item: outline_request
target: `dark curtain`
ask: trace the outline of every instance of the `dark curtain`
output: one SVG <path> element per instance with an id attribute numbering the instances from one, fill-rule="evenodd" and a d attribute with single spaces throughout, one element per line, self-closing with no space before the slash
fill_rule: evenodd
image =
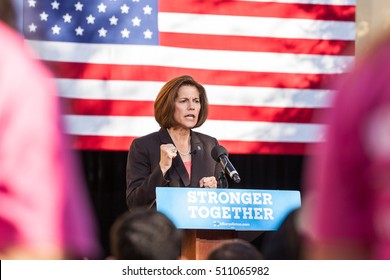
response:
<path id="1" fill-rule="evenodd" d="M 98 224 L 101 243 L 105 256 L 110 255 L 109 246 L 109 231 L 112 224 L 116 217 L 127 210 L 125 200 L 126 181 L 125 174 L 126 168 L 127 152 L 85 151 L 80 151 L 80 157 L 81 159 L 86 181 L 94 208 Z M 302 169 L 304 160 L 304 156 L 280 155 L 244 155 L 232 154 L 228 157 L 240 175 L 241 181 L 238 185 L 229 179 L 229 187 L 234 188 L 296 190 L 300 190 L 301 185 Z"/>

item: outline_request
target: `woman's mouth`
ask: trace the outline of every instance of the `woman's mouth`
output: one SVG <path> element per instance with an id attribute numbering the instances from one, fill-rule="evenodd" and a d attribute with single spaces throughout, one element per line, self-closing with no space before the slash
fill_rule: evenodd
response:
<path id="1" fill-rule="evenodd" d="M 194 120 L 196 118 L 194 114 L 188 114 L 184 116 L 186 119 Z"/>

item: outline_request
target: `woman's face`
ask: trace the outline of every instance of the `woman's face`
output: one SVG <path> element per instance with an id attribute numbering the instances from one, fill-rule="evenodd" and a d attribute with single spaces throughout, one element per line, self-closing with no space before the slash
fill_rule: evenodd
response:
<path id="1" fill-rule="evenodd" d="M 188 85 L 179 87 L 178 94 L 175 100 L 175 104 L 174 119 L 181 127 L 188 128 L 192 128 L 196 125 L 201 107 L 199 93 L 196 87 Z"/>

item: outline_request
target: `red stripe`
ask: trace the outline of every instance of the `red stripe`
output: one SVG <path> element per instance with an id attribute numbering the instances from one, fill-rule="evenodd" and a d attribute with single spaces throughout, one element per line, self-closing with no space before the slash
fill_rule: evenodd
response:
<path id="1" fill-rule="evenodd" d="M 253 142 L 231 141 L 219 141 L 219 143 L 225 147 L 229 152 L 231 154 L 282 154 L 301 155 L 306 153 L 307 144 L 303 143 L 266 142 Z M 131 143 L 136 137 L 132 137 L 90 136 L 73 136 L 73 147 L 77 149 L 88 150 L 101 150 L 124 151 L 128 151 Z"/>
<path id="2" fill-rule="evenodd" d="M 305 143 L 297 143 L 275 142 L 255 142 L 233 141 L 222 141 L 222 140 L 218 142 L 228 150 L 230 154 L 272 154 L 297 155 L 308 154 L 306 150 L 307 144 Z"/>
<path id="3" fill-rule="evenodd" d="M 154 81 L 165 82 L 176 76 L 187 74 L 194 77 L 203 84 L 216 85 L 238 86 L 261 87 L 293 88 L 302 89 L 327 89 L 329 81 L 339 75 L 333 74 L 306 74 L 284 73 L 249 72 L 241 71 L 211 70 L 167 67 L 153 66 L 130 65 L 92 64 L 84 63 L 45 61 L 58 78 L 81 79 L 114 80 Z"/>
<path id="4" fill-rule="evenodd" d="M 121 100 L 104 100 L 84 99 L 62 98 L 61 97 L 61 101 L 69 108 L 70 114 L 79 115 L 111 116 L 153 116 L 154 114 L 153 101 L 143 101 Z"/>
<path id="5" fill-rule="evenodd" d="M 297 39 L 279 38 L 240 36 L 209 35 L 203 34 L 192 34 L 176 33 L 160 32 L 160 45 L 165 46 L 186 48 L 219 50 L 240 51 L 265 52 L 287 53 L 302 54 L 329 55 L 344 55 L 353 56 L 355 51 L 355 45 L 354 41 L 338 40 Z"/>
<path id="6" fill-rule="evenodd" d="M 313 114 L 317 114 L 325 109 L 296 108 L 257 107 L 251 106 L 234 106 L 210 105 L 208 120 L 225 120 L 248 121 L 280 122 L 293 123 L 313 123 Z M 61 98 L 70 110 L 71 114 L 80 115 L 118 116 L 154 116 L 153 101 L 141 101 L 119 100 L 102 100 L 80 99 L 75 99 Z"/>
<path id="7" fill-rule="evenodd" d="M 286 108 L 264 107 L 242 106 L 218 106 L 212 105 L 210 107 L 210 111 L 208 119 L 213 120 L 225 120 L 248 121 L 274 122 L 297 123 L 312 123 L 314 114 L 318 114 L 321 109 L 301 108 Z"/>
<path id="8" fill-rule="evenodd" d="M 321 4 L 300 4 L 252 2 L 240 1 L 232 1 L 210 0 L 205 1 L 193 0 L 182 0 L 178 1 L 166 0 L 161 0 L 159 3 L 159 12 L 187 13 L 240 16 L 266 17 L 289 18 L 326 20 L 343 21 L 355 21 L 355 6 L 319 5 Z"/>

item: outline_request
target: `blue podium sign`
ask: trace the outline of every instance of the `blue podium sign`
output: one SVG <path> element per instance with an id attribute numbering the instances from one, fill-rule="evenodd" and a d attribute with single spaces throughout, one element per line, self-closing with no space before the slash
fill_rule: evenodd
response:
<path id="1" fill-rule="evenodd" d="M 156 192 L 157 210 L 167 215 L 175 224 L 178 228 L 187 229 L 240 230 L 250 231 L 253 230 L 277 230 L 280 225 L 289 213 L 301 206 L 300 191 L 278 190 L 244 189 L 215 189 L 168 187 L 157 187 Z"/>

